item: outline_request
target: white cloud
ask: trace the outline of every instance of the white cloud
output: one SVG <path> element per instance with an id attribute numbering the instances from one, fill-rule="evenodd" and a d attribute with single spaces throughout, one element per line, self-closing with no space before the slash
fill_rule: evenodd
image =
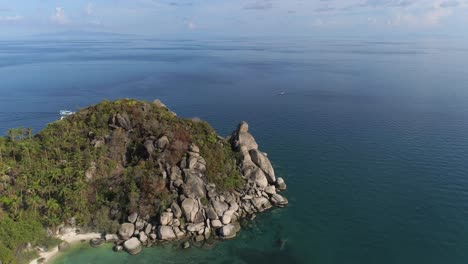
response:
<path id="1" fill-rule="evenodd" d="M 94 5 L 90 2 L 86 5 L 85 10 L 85 14 L 88 16 L 90 16 L 94 14 Z"/>
<path id="2" fill-rule="evenodd" d="M 69 23 L 69 19 L 67 17 L 63 8 L 61 7 L 56 7 L 55 12 L 55 14 L 51 16 L 51 21 L 55 23 L 60 25 L 64 25 Z"/>
<path id="3" fill-rule="evenodd" d="M 15 16 L 0 16 L 0 22 L 16 22 L 24 19 L 22 18 L 24 17 L 17 15 L 13 15 Z"/>

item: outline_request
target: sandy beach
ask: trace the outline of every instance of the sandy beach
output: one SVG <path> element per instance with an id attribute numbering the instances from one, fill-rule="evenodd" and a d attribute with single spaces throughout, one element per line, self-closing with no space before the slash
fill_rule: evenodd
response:
<path id="1" fill-rule="evenodd" d="M 101 233 L 96 233 L 76 234 L 75 232 L 71 232 L 66 234 L 57 236 L 57 238 L 58 238 L 69 243 L 69 244 L 73 244 L 84 240 L 88 241 L 95 238 L 99 238 L 101 237 Z M 30 264 L 38 264 L 40 259 L 44 259 L 43 263 L 47 263 L 54 257 L 59 253 L 58 246 L 57 246 L 52 249 L 52 250 L 45 252 L 40 252 L 38 258 L 31 261 Z"/>

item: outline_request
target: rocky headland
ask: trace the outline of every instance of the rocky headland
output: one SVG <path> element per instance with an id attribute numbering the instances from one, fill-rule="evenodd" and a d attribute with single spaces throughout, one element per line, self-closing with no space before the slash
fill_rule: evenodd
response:
<path id="1" fill-rule="evenodd" d="M 287 188 L 282 178 L 276 176 L 272 165 L 266 154 L 260 151 L 254 137 L 250 134 L 247 122 L 242 122 L 228 138 L 217 137 L 218 144 L 225 144 L 230 146 L 234 152 L 238 153 L 240 158 L 236 164 L 245 182 L 240 188 L 230 191 L 222 191 L 216 188 L 216 184 L 209 182 L 205 174 L 207 163 L 201 154 L 198 146 L 191 144 L 177 166 L 166 166 L 163 173 L 167 182 L 167 188 L 177 196 L 168 208 L 155 217 L 148 215 L 143 216 L 133 211 L 121 225 L 117 234 L 105 235 L 105 241 L 115 243 L 115 251 L 124 250 L 131 254 L 136 254 L 140 252 L 143 246 L 147 246 L 164 241 L 179 240 L 200 242 L 212 238 L 227 239 L 234 238 L 241 228 L 238 220 L 245 219 L 254 219 L 256 213 L 262 212 L 273 207 L 283 207 L 288 204 L 288 200 L 279 193 Z M 163 150 L 168 143 L 168 139 L 164 136 L 155 140 L 150 139 L 145 142 L 145 147 L 151 151 L 158 149 Z M 184 247 L 190 246 L 185 242 Z M 159 161 L 165 165 L 164 160 Z"/>
<path id="2" fill-rule="evenodd" d="M 267 154 L 261 151 L 246 122 L 241 122 L 229 137 L 222 137 L 207 123 L 197 118 L 190 119 L 180 118 L 159 101 L 147 102 L 129 99 L 105 101 L 81 110 L 65 119 L 49 124 L 44 130 L 33 136 L 29 130 L 13 130 L 8 138 L 0 138 L 1 156 L 4 166 L 1 172 L 0 192 L 10 195 L 9 199 L 22 199 L 23 208 L 3 207 L 11 218 L 26 215 L 25 222 L 41 223 L 46 228 L 48 236 L 55 234 L 99 232 L 104 235 L 90 239 L 90 245 L 96 247 L 106 243 L 115 243 L 114 250 L 137 254 L 144 248 L 170 241 L 180 241 L 183 248 L 189 247 L 193 243 L 234 238 L 240 231 L 242 222 L 254 219 L 256 214 L 274 207 L 284 207 L 289 203 L 282 193 L 286 188 L 285 180 L 277 176 Z M 68 245 L 59 245 L 60 251 L 67 250 Z M 21 243 L 16 243 L 17 251 L 21 251 Z M 23 242 L 34 242 L 33 238 Z M 28 193 L 33 199 L 22 194 Z"/>

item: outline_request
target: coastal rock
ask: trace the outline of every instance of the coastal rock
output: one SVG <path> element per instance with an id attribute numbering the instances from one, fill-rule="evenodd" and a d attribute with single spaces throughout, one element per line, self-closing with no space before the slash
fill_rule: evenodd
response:
<path id="1" fill-rule="evenodd" d="M 159 239 L 164 240 L 172 240 L 176 238 L 176 236 L 172 228 L 173 227 L 167 226 L 159 226 L 158 229 L 158 235 Z"/>
<path id="2" fill-rule="evenodd" d="M 135 211 L 134 213 L 130 214 L 127 219 L 129 223 L 135 223 L 136 219 L 137 221 L 138 215 Z"/>
<path id="3" fill-rule="evenodd" d="M 144 233 L 146 232 L 140 232 L 139 234 L 139 238 L 140 242 L 144 243 L 147 242 L 148 238 L 146 234 Z"/>
<path id="4" fill-rule="evenodd" d="M 175 202 L 173 202 L 171 206 L 171 209 L 175 218 L 180 218 L 182 215 L 182 211 L 179 205 Z"/>
<path id="5" fill-rule="evenodd" d="M 171 212 L 163 212 L 160 216 L 160 224 L 164 226 L 167 225 L 172 222 L 173 217 L 173 213 Z"/>
<path id="6" fill-rule="evenodd" d="M 135 222 L 135 230 L 139 230 L 138 231 L 143 229 L 145 225 L 145 223 L 143 219 L 138 218 Z"/>
<path id="7" fill-rule="evenodd" d="M 197 224 L 191 224 L 187 225 L 187 231 L 192 232 L 198 232 L 202 230 L 203 230 L 203 229 L 205 225 L 204 223 L 199 223 Z"/>
<path id="8" fill-rule="evenodd" d="M 127 240 L 131 237 L 132 237 L 135 231 L 135 227 L 134 224 L 128 223 L 123 223 L 120 228 L 118 233 L 121 239 L 126 240 Z"/>
<path id="9" fill-rule="evenodd" d="M 195 171 L 187 169 L 183 169 L 184 180 L 185 184 L 183 186 L 184 195 L 188 197 L 196 199 L 201 198 L 206 196 L 205 189 L 205 184 L 200 174 Z"/>
<path id="10" fill-rule="evenodd" d="M 152 231 L 152 227 L 153 228 L 152 224 L 148 223 L 145 228 L 145 232 L 148 236 Z"/>
<path id="11" fill-rule="evenodd" d="M 156 107 L 161 108 L 166 108 L 167 110 L 167 106 L 158 99 L 154 100 L 153 103 L 154 105 L 155 103 Z"/>
<path id="12" fill-rule="evenodd" d="M 272 195 L 271 199 L 270 199 L 273 205 L 280 207 L 282 207 L 288 204 L 288 200 L 282 196 L 278 194 L 273 194 L 275 195 Z"/>
<path id="13" fill-rule="evenodd" d="M 189 241 L 186 241 L 184 242 L 182 247 L 184 248 L 182 249 L 187 249 L 191 246 L 190 245 Z"/>
<path id="14" fill-rule="evenodd" d="M 247 133 L 249 128 L 249 126 L 247 122 L 243 121 L 238 125 L 238 129 L 237 129 L 239 134 L 242 133 Z"/>
<path id="15" fill-rule="evenodd" d="M 238 136 L 238 140 L 236 144 L 238 149 L 244 149 L 247 151 L 254 150 L 258 149 L 258 145 L 254 138 L 250 133 L 246 132 L 247 133 L 240 133 Z"/>
<path id="16" fill-rule="evenodd" d="M 199 209 L 198 203 L 195 199 L 191 198 L 186 198 L 182 203 L 182 209 L 187 220 L 191 222 L 195 219 L 195 216 Z"/>
<path id="17" fill-rule="evenodd" d="M 206 209 L 206 213 L 207 217 L 211 220 L 215 220 L 218 219 L 218 216 L 216 212 L 213 208 L 214 207 L 208 207 L 207 211 Z"/>
<path id="18" fill-rule="evenodd" d="M 223 213 L 229 209 L 229 206 L 225 203 L 221 201 L 215 200 L 213 200 L 212 203 L 214 209 L 219 217 L 221 217 L 225 214 Z"/>
<path id="19" fill-rule="evenodd" d="M 232 224 L 228 224 L 219 229 L 219 236 L 224 239 L 228 239 L 233 238 L 236 236 L 236 229 L 234 225 Z"/>
<path id="20" fill-rule="evenodd" d="M 277 186 L 279 190 L 286 190 L 287 188 L 286 183 L 285 183 L 283 178 L 279 177 L 276 182 L 276 186 Z"/>
<path id="21" fill-rule="evenodd" d="M 251 173 L 249 177 L 251 181 L 255 182 L 256 185 L 261 188 L 264 188 L 268 186 L 268 182 L 267 178 L 265 174 L 262 169 L 257 168 L 252 172 Z"/>
<path id="22" fill-rule="evenodd" d="M 91 239 L 90 242 L 89 242 L 92 247 L 98 247 L 102 245 L 106 242 L 105 239 L 99 238 L 93 238 L 95 239 Z"/>
<path id="23" fill-rule="evenodd" d="M 270 195 L 276 194 L 276 188 L 274 186 L 270 185 L 269 187 L 268 185 L 265 189 L 265 193 L 269 194 Z"/>
<path id="24" fill-rule="evenodd" d="M 219 220 L 212 220 L 211 222 L 211 226 L 214 228 L 219 228 L 223 226 L 222 222 Z"/>
<path id="25" fill-rule="evenodd" d="M 275 184 L 276 180 L 275 174 L 272 166 L 269 160 L 264 154 L 259 151 L 255 149 L 249 151 L 250 156 L 253 162 L 264 171 L 267 178 L 267 179 L 270 184 Z"/>
<path id="26" fill-rule="evenodd" d="M 181 238 L 185 237 L 186 234 L 178 227 L 174 227 L 173 229 L 175 234 L 177 238 L 177 239 L 181 239 Z"/>
<path id="27" fill-rule="evenodd" d="M 253 202 L 253 204 L 258 211 L 263 211 L 271 206 L 267 198 L 263 197 L 257 197 L 252 200 Z"/>
<path id="28" fill-rule="evenodd" d="M 192 220 L 193 223 L 200 223 L 204 222 L 205 219 L 204 214 L 201 210 L 199 211 L 195 214 L 195 216 Z"/>
<path id="29" fill-rule="evenodd" d="M 119 239 L 118 235 L 114 234 L 106 234 L 105 237 L 105 241 L 108 243 L 114 242 L 118 240 L 119 240 Z"/>
<path id="30" fill-rule="evenodd" d="M 63 252 L 70 248 L 70 244 L 68 242 L 64 241 L 60 242 L 58 246 L 58 250 L 61 252 Z"/>
<path id="31" fill-rule="evenodd" d="M 138 238 L 134 237 L 124 242 L 123 246 L 124 248 L 129 254 L 134 255 L 135 255 L 141 252 L 142 248 L 141 243 Z"/>
<path id="32" fill-rule="evenodd" d="M 119 252 L 123 250 L 123 246 L 119 245 L 115 245 L 113 248 L 113 249 L 115 252 Z"/>

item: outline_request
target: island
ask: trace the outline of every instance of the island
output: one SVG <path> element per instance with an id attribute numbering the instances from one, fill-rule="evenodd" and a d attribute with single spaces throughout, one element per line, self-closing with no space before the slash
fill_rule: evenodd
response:
<path id="1" fill-rule="evenodd" d="M 160 101 L 148 102 L 130 99 L 122 99 L 114 101 L 104 101 L 96 105 L 85 108 L 61 120 L 48 124 L 46 128 L 34 135 L 30 129 L 10 129 L 6 137 L 0 139 L 0 263 L 15 263 L 37 257 L 37 249 L 63 251 L 69 246 L 67 242 L 88 239 L 93 247 L 106 243 L 114 243 L 114 250 L 137 254 L 145 247 L 179 240 L 182 247 L 190 247 L 191 243 L 234 238 L 241 228 L 242 221 L 252 220 L 257 214 L 273 207 L 284 207 L 289 201 L 280 193 L 286 190 L 286 183 L 281 177 L 277 177 L 267 154 L 261 151 L 246 122 L 241 122 L 229 137 L 220 137 L 208 123 L 197 118 L 190 119 L 180 118 Z M 66 236 L 75 238 L 63 241 L 57 240 Z M 35 261 L 48 261 L 47 257 Z"/>

